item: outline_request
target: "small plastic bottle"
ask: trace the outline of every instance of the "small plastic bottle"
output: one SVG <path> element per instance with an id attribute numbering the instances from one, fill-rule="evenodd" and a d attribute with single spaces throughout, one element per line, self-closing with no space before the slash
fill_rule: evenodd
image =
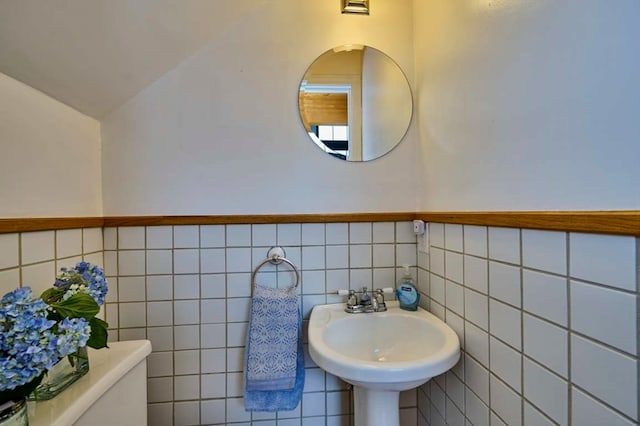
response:
<path id="1" fill-rule="evenodd" d="M 396 292 L 399 303 L 399 307 L 404 310 L 411 311 L 417 311 L 420 295 L 413 283 L 413 279 L 410 272 L 409 265 L 403 264 L 404 273 L 398 285 Z"/>

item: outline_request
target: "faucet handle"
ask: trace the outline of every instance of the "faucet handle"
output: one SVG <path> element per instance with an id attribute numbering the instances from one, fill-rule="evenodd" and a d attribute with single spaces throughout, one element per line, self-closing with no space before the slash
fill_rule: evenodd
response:
<path id="1" fill-rule="evenodd" d="M 358 305 L 358 299 L 355 290 L 349 290 L 347 302 L 346 301 L 347 306 L 354 306 Z"/>

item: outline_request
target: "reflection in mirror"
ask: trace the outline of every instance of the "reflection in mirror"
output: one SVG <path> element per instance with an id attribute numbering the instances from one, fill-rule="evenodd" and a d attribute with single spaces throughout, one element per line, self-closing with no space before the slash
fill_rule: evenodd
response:
<path id="1" fill-rule="evenodd" d="M 303 124 L 312 141 L 326 153 L 348 161 L 368 161 L 383 156 L 394 148 L 403 138 L 411 121 L 413 106 L 410 88 L 405 76 L 397 64 L 381 51 L 362 45 L 346 45 L 334 48 L 324 53 L 313 62 L 303 77 L 299 93 L 299 112 Z"/>

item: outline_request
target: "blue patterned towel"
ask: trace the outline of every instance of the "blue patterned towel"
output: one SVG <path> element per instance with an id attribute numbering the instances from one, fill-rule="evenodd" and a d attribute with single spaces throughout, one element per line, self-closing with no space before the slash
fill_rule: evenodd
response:
<path id="1" fill-rule="evenodd" d="M 295 409 L 300 400 L 304 383 L 304 359 L 301 334 L 301 316 L 295 287 L 280 289 L 255 285 L 251 308 L 251 313 L 245 353 L 245 410 L 250 411 L 286 411 Z"/>

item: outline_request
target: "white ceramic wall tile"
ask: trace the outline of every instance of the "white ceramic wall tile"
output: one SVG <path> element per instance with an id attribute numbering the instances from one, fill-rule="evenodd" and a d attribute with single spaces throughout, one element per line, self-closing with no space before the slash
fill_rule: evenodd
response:
<path id="1" fill-rule="evenodd" d="M 327 269 L 343 269 L 349 267 L 349 246 L 334 245 L 336 246 L 326 246 L 326 265 Z"/>
<path id="2" fill-rule="evenodd" d="M 395 245 L 391 244 L 373 244 L 373 267 L 395 267 Z"/>
<path id="3" fill-rule="evenodd" d="M 446 301 L 445 306 L 460 315 L 464 315 L 464 294 L 463 287 L 457 284 L 450 281 L 445 281 L 445 295 Z"/>
<path id="4" fill-rule="evenodd" d="M 213 248 L 211 249 L 202 249 L 199 251 L 200 255 L 200 265 L 202 273 L 222 273 L 226 271 L 226 258 L 225 249 L 219 248 Z"/>
<path id="5" fill-rule="evenodd" d="M 203 323 L 200 327 L 201 331 L 201 335 L 202 348 L 221 348 L 226 346 L 226 335 L 227 329 L 226 324 L 222 323 L 218 324 L 205 324 Z M 204 307 L 203 310 L 204 313 Z"/>
<path id="6" fill-rule="evenodd" d="M 202 398 L 224 398 L 226 395 L 226 378 L 224 374 L 203 374 L 201 377 L 201 394 Z"/>
<path id="7" fill-rule="evenodd" d="M 568 334 L 567 330 L 556 326 L 550 323 L 525 313 L 523 316 L 523 349 L 525 354 L 565 378 L 568 378 Z"/>
<path id="8" fill-rule="evenodd" d="M 173 376 L 173 352 L 154 352 L 149 355 L 147 359 L 148 365 L 148 377 L 152 377 Z"/>
<path id="9" fill-rule="evenodd" d="M 445 237 L 444 224 L 440 223 L 429 223 L 429 241 L 431 246 L 441 248 L 445 248 Z"/>
<path id="10" fill-rule="evenodd" d="M 151 327 L 162 326 L 169 326 L 173 324 L 173 303 L 170 301 L 161 301 L 157 302 L 147 302 L 147 312 L 146 325 Z"/>
<path id="11" fill-rule="evenodd" d="M 118 272 L 120 276 L 133 275 L 145 275 L 145 251 L 141 250 L 122 250 L 118 252 Z"/>
<path id="12" fill-rule="evenodd" d="M 98 252 L 102 252 L 104 249 L 103 235 L 102 228 L 84 228 L 82 231 L 82 237 L 83 251 L 86 255 L 86 253 Z"/>
<path id="13" fill-rule="evenodd" d="M 417 256 L 416 245 L 407 243 L 396 244 L 396 266 L 406 265 L 410 265 L 414 266 L 417 262 Z"/>
<path id="14" fill-rule="evenodd" d="M 227 321 L 233 322 L 248 321 L 249 319 L 249 315 L 251 300 L 250 298 L 228 298 L 226 304 L 227 302 Z"/>
<path id="15" fill-rule="evenodd" d="M 200 252 L 198 249 L 177 249 L 173 251 L 173 258 L 174 270 L 176 274 L 192 274 L 200 272 L 200 258 L 199 260 Z"/>
<path id="16" fill-rule="evenodd" d="M 244 367 L 244 355 L 245 351 L 244 348 L 227 348 L 226 351 L 226 371 L 243 371 Z"/>
<path id="17" fill-rule="evenodd" d="M 517 349 L 521 349 L 521 311 L 498 301 L 491 299 L 489 303 L 490 330 L 491 334 Z"/>
<path id="18" fill-rule="evenodd" d="M 256 225 L 252 225 L 252 236 L 252 246 L 256 247 L 270 247 L 276 245 L 277 238 L 276 225 L 272 224 L 260 224 Z"/>
<path id="19" fill-rule="evenodd" d="M 301 243 L 301 224 L 277 224 L 277 244 L 281 246 L 299 246 Z"/>
<path id="20" fill-rule="evenodd" d="M 485 294 L 488 293 L 488 260 L 464 255 L 464 285 Z"/>
<path id="21" fill-rule="evenodd" d="M 488 297 L 471 289 L 465 288 L 464 293 L 464 308 L 465 318 L 484 330 L 488 332 Z"/>
<path id="22" fill-rule="evenodd" d="M 55 258 L 54 251 L 54 241 L 55 231 L 42 231 L 40 232 L 29 232 L 21 233 L 21 261 L 23 265 L 51 260 Z"/>
<path id="23" fill-rule="evenodd" d="M 411 243 L 415 244 L 417 240 L 416 235 L 413 230 L 413 221 L 409 222 L 396 222 L 396 243 Z"/>
<path id="24" fill-rule="evenodd" d="M 145 227 L 118 227 L 118 249 L 141 249 L 145 248 Z"/>
<path id="25" fill-rule="evenodd" d="M 443 305 L 445 304 L 445 280 L 439 276 L 433 275 L 433 273 L 430 277 L 430 295 L 433 300 Z"/>
<path id="26" fill-rule="evenodd" d="M 463 229 L 464 237 L 464 253 L 485 258 L 488 256 L 487 249 L 487 228 L 482 226 L 476 226 L 464 225 Z"/>
<path id="27" fill-rule="evenodd" d="M 100 251 L 92 253 L 86 254 L 82 256 L 82 259 L 76 258 L 69 258 L 69 262 L 70 262 L 67 266 L 76 264 L 81 260 L 91 263 L 95 265 L 104 266 L 104 252 Z M 62 260 L 57 263 L 62 264 Z"/>
<path id="28" fill-rule="evenodd" d="M 55 253 L 57 258 L 62 258 L 81 255 L 82 253 L 82 229 L 70 229 L 68 230 L 60 230 L 56 231 L 55 236 L 56 251 Z"/>
<path id="29" fill-rule="evenodd" d="M 568 386 L 567 382 L 545 369 L 525 358 L 523 369 L 524 391 L 524 396 L 561 426 L 568 425 Z"/>
<path id="30" fill-rule="evenodd" d="M 454 311 L 447 309 L 445 313 L 445 321 L 450 328 L 456 333 L 459 339 L 461 347 L 464 347 L 465 340 L 464 327 L 464 320 L 462 316 L 457 315 Z M 462 371 L 462 367 L 463 363 L 459 362 L 454 369 L 455 370 L 457 366 L 460 366 L 458 370 Z M 461 377 L 463 377 L 463 372 L 458 372 Z"/>
<path id="31" fill-rule="evenodd" d="M 162 274 L 168 274 L 172 273 L 172 267 L 173 263 L 172 252 L 171 250 L 147 250 L 146 254 L 147 274 L 151 275 Z"/>
<path id="32" fill-rule="evenodd" d="M 372 246 L 367 244 L 365 245 L 350 245 L 350 267 L 354 268 L 371 267 L 372 265 Z"/>
<path id="33" fill-rule="evenodd" d="M 251 230 L 252 232 L 251 225 L 227 225 L 226 230 L 226 243 L 227 247 L 246 247 L 251 246 L 252 237 Z"/>
<path id="34" fill-rule="evenodd" d="M 348 244 L 348 224 L 344 223 L 326 223 L 326 244 L 332 245 L 339 244 Z"/>
<path id="35" fill-rule="evenodd" d="M 589 284 L 571 281 L 571 329 L 630 353 L 637 354 L 638 333 L 637 326 L 637 299 L 636 295 Z"/>
<path id="36" fill-rule="evenodd" d="M 504 264 L 491 261 L 489 264 L 489 293 L 492 297 L 514 306 L 521 307 L 521 285 L 520 268 Z"/>
<path id="37" fill-rule="evenodd" d="M 11 233 L 7 234 L 0 234 L 0 269 L 5 269 L 15 267 L 19 265 L 19 234 L 15 233 Z"/>
<path id="38" fill-rule="evenodd" d="M 174 280 L 173 278 L 174 285 L 173 289 L 174 299 L 195 299 L 199 298 L 199 290 L 200 286 L 199 279 L 199 275 L 195 274 L 190 275 L 174 275 Z"/>
<path id="39" fill-rule="evenodd" d="M 33 295 L 37 297 L 45 290 L 51 287 L 55 280 L 57 271 L 55 267 L 55 262 L 45 262 L 23 267 L 22 270 L 22 278 L 21 287 L 31 287 Z"/>
<path id="40" fill-rule="evenodd" d="M 216 400 L 215 399 L 211 400 L 202 400 L 200 404 L 201 420 L 203 424 L 224 424 L 226 420 L 225 401 L 220 399 Z M 149 424 L 155 424 L 154 422 Z"/>
<path id="41" fill-rule="evenodd" d="M 468 322 L 465 322 L 465 345 L 464 347 L 465 351 L 484 366 L 489 368 L 489 337 L 488 333 Z"/>
<path id="42" fill-rule="evenodd" d="M 120 277 L 118 280 L 118 296 L 120 302 L 144 302 L 146 294 L 145 285 L 146 281 L 144 276 L 137 276 L 135 277 Z"/>
<path id="43" fill-rule="evenodd" d="M 226 251 L 226 272 L 252 272 L 251 257 L 251 248 L 227 248 Z"/>
<path id="44" fill-rule="evenodd" d="M 638 420 L 638 364 L 637 360 L 575 335 L 571 335 L 571 376 L 572 382 L 634 419 Z"/>
<path id="45" fill-rule="evenodd" d="M 227 359 L 227 350 L 223 349 L 207 349 L 200 351 L 201 373 L 223 373 L 226 371 Z"/>
<path id="46" fill-rule="evenodd" d="M 325 223 L 306 223 L 302 224 L 301 235 L 301 240 L 303 245 L 325 245 Z"/>
<path id="47" fill-rule="evenodd" d="M 103 250 L 118 250 L 118 243 L 117 239 L 118 233 L 118 228 L 111 227 L 103 228 Z"/>
<path id="48" fill-rule="evenodd" d="M 492 374 L 490 380 L 491 402 L 491 407 L 508 426 L 518 426 L 522 424 L 521 420 L 522 402 L 520 395 L 519 395 L 494 376 Z"/>
<path id="49" fill-rule="evenodd" d="M 199 349 L 200 345 L 200 340 L 199 325 L 178 325 L 174 327 L 174 346 L 176 350 L 191 349 Z"/>
<path id="50" fill-rule="evenodd" d="M 349 223 L 349 242 L 352 244 L 370 244 L 372 241 L 372 224 L 369 222 L 356 223 Z"/>
<path id="51" fill-rule="evenodd" d="M 490 259 L 497 260 L 514 264 L 520 264 L 520 230 L 515 228 L 508 228 L 488 227 L 488 237 L 489 245 L 488 247 Z"/>
<path id="52" fill-rule="evenodd" d="M 173 377 L 164 377 L 162 378 L 152 378 L 147 381 L 148 385 L 147 389 L 148 395 L 148 402 L 173 401 Z"/>
<path id="53" fill-rule="evenodd" d="M 395 222 L 374 222 L 372 226 L 373 232 L 373 243 L 395 243 Z"/>
<path id="54" fill-rule="evenodd" d="M 138 327 L 144 327 L 146 324 L 146 314 L 145 303 L 141 302 L 136 302 L 132 303 L 119 303 L 119 327 L 123 328 Z"/>
<path id="55" fill-rule="evenodd" d="M 169 300 L 173 298 L 173 277 L 169 275 L 165 275 L 163 276 L 148 276 L 146 280 L 146 296 L 147 300 Z"/>
<path id="56" fill-rule="evenodd" d="M 445 224 L 445 246 L 446 250 L 450 250 L 459 252 L 463 252 L 463 229 L 462 225 L 452 224 Z"/>
<path id="57" fill-rule="evenodd" d="M 251 413 L 244 410 L 244 401 L 240 398 L 227 398 L 226 403 L 227 419 L 227 423 L 234 422 L 238 422 L 249 421 L 251 418 Z"/>
<path id="58" fill-rule="evenodd" d="M 326 275 L 324 270 L 317 270 L 312 271 L 303 271 L 301 275 L 301 287 L 299 291 L 305 294 L 325 294 L 326 291 L 325 286 L 326 279 Z"/>
<path id="59" fill-rule="evenodd" d="M 521 393 L 522 383 L 521 379 L 522 365 L 522 358 L 521 354 L 493 337 L 490 337 L 490 368 L 493 373 L 510 386 L 517 391 Z"/>
<path id="60" fill-rule="evenodd" d="M 168 249 L 173 247 L 173 230 L 171 226 L 151 226 L 146 228 L 146 249 Z"/>
<path id="61" fill-rule="evenodd" d="M 465 388 L 465 414 L 473 426 L 489 426 L 489 408 L 477 395 L 468 388 Z"/>
<path id="62" fill-rule="evenodd" d="M 450 280 L 460 283 L 464 282 L 463 276 L 464 272 L 464 259 L 462 254 L 448 251 L 445 251 L 445 277 Z"/>
<path id="63" fill-rule="evenodd" d="M 149 327 L 147 330 L 147 338 L 151 341 L 153 350 L 156 351 L 165 351 L 173 350 L 173 327 Z"/>
<path id="64" fill-rule="evenodd" d="M 200 301 L 201 311 L 201 324 L 212 323 L 224 323 L 226 320 L 226 306 L 225 299 L 208 299 Z"/>
<path id="65" fill-rule="evenodd" d="M 200 280 L 200 294 L 202 298 L 224 298 L 226 295 L 226 280 L 224 274 L 202 274 Z"/>
<path id="66" fill-rule="evenodd" d="M 571 391 L 572 399 L 572 420 L 574 425 L 588 425 L 627 426 L 632 426 L 638 424 L 625 418 L 578 389 L 574 387 Z"/>
<path id="67" fill-rule="evenodd" d="M 0 272 L 0 297 L 13 290 L 20 286 L 20 268 L 15 268 L 13 269 L 8 269 Z"/>
<path id="68" fill-rule="evenodd" d="M 534 269 L 566 275 L 567 271 L 567 234 L 563 232 L 532 230 L 523 229 L 522 232 L 522 260 L 523 266 Z"/>
<path id="69" fill-rule="evenodd" d="M 477 395 L 483 403 L 489 405 L 489 370 L 484 367 L 474 359 L 467 354 L 465 357 L 465 385 Z"/>
<path id="70" fill-rule="evenodd" d="M 636 241 L 634 237 L 593 234 L 570 233 L 570 276 L 576 278 L 605 284 L 627 290 L 637 291 L 637 264 Z"/>
<path id="71" fill-rule="evenodd" d="M 196 401 L 186 401 L 182 402 L 178 402 L 174 403 L 174 420 L 175 424 L 182 425 L 189 425 L 198 424 L 200 416 L 199 411 L 199 403 Z M 185 399 L 191 399 L 190 397 Z"/>
<path id="72" fill-rule="evenodd" d="M 304 270 L 325 269 L 325 246 L 303 246 L 302 249 L 302 257 L 301 268 Z"/>
<path id="73" fill-rule="evenodd" d="M 232 373 L 230 372 L 226 374 L 226 387 L 227 385 L 226 394 L 227 397 L 238 397 L 243 396 L 243 373 Z"/>
<path id="74" fill-rule="evenodd" d="M 183 248 L 195 248 L 199 247 L 200 243 L 199 232 L 200 234 L 199 226 L 195 225 L 184 225 L 180 226 L 174 226 L 173 232 L 173 236 L 174 248 L 182 249 Z"/>
<path id="75" fill-rule="evenodd" d="M 566 326 L 568 321 L 567 304 L 567 282 L 566 278 L 525 270 L 523 272 L 523 304 L 525 310 L 564 326 Z"/>
<path id="76" fill-rule="evenodd" d="M 453 425 L 462 424 L 464 423 L 464 416 L 458 407 L 451 399 L 447 398 L 446 403 L 446 420 L 447 424 Z"/>
<path id="77" fill-rule="evenodd" d="M 444 250 L 439 249 L 432 246 L 430 250 L 430 256 L 429 254 L 430 264 L 430 269 L 431 273 L 439 275 L 445 277 L 445 254 Z"/>
<path id="78" fill-rule="evenodd" d="M 465 387 L 462 381 L 450 370 L 445 374 L 446 387 L 445 387 L 448 398 L 450 398 L 457 407 L 464 409 L 465 391 Z"/>
<path id="79" fill-rule="evenodd" d="M 525 400 L 524 403 L 524 426 L 553 426 L 556 424 L 550 420 L 546 417 L 538 410 Z"/>
<path id="80" fill-rule="evenodd" d="M 200 228 L 200 246 L 210 248 L 221 247 L 225 247 L 226 239 L 226 232 L 225 225 L 201 225 Z"/>
<path id="81" fill-rule="evenodd" d="M 240 347 L 245 345 L 246 335 L 248 323 L 227 323 L 227 345 L 230 347 Z"/>

